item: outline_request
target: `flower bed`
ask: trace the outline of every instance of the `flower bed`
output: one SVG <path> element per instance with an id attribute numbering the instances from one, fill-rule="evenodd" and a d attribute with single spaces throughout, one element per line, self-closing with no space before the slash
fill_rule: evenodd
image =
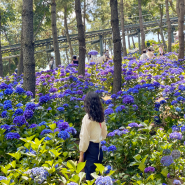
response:
<path id="1" fill-rule="evenodd" d="M 23 184 L 27 183 L 34 184 L 57 184 L 62 181 L 65 184 L 72 182 L 80 184 L 84 176 L 84 172 L 80 172 L 84 165 L 82 162 L 78 167 L 76 163 L 68 160 L 77 160 L 79 154 L 76 143 L 80 129 L 82 119 L 85 113 L 83 106 L 83 101 L 88 91 L 96 91 L 102 98 L 109 133 L 106 141 L 102 142 L 102 148 L 104 152 L 104 165 L 109 165 L 110 167 L 97 166 L 100 175 L 110 175 L 117 183 L 134 184 L 161 184 L 170 182 L 172 179 L 184 181 L 184 165 L 185 161 L 184 154 L 184 143 L 185 139 L 184 134 L 185 128 L 184 113 L 185 91 L 184 68 L 181 61 L 176 60 L 176 53 L 169 53 L 164 57 L 146 61 L 139 61 L 132 58 L 129 60 L 125 58 L 122 65 L 122 90 L 116 94 L 112 94 L 112 88 L 114 68 L 113 61 L 99 65 L 92 63 L 86 66 L 86 70 L 85 77 L 78 76 L 77 65 L 70 65 L 65 68 L 61 67 L 56 70 L 36 73 L 36 96 L 33 100 L 32 93 L 24 91 L 22 87 L 23 81 L 22 76 L 18 77 L 15 74 L 0 80 L 0 154 L 2 183 L 9 184 Z M 103 178 L 96 179 L 96 183 L 106 181 L 110 178 Z M 117 173 L 112 173 L 113 169 Z"/>

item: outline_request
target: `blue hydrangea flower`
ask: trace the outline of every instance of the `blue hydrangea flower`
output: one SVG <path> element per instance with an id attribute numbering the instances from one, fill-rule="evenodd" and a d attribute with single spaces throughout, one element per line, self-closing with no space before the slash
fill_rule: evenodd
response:
<path id="1" fill-rule="evenodd" d="M 63 104 L 63 107 L 69 107 L 69 105 L 67 104 Z"/>
<path id="2" fill-rule="evenodd" d="M 52 139 L 51 138 L 47 136 L 47 138 L 46 136 L 44 140 L 48 141 Z"/>
<path id="3" fill-rule="evenodd" d="M 185 132 L 185 126 L 182 126 L 181 128 L 181 132 Z"/>
<path id="4" fill-rule="evenodd" d="M 66 185 L 78 185 L 78 184 L 74 182 L 71 182 Z"/>
<path id="5" fill-rule="evenodd" d="M 58 107 L 57 110 L 61 112 L 65 110 L 64 107 Z"/>
<path id="6" fill-rule="evenodd" d="M 111 132 L 107 134 L 107 137 L 111 137 L 115 136 L 115 132 Z"/>
<path id="7" fill-rule="evenodd" d="M 0 176 L 0 181 L 5 180 L 7 180 L 7 177 L 4 176 Z"/>
<path id="8" fill-rule="evenodd" d="M 5 104 L 3 108 L 6 110 L 11 109 L 12 108 L 12 104 L 8 103 L 6 104 Z"/>
<path id="9" fill-rule="evenodd" d="M 10 133 L 7 133 L 5 137 L 7 138 L 5 139 L 12 139 L 10 140 L 15 139 L 19 139 L 20 137 L 19 133 L 12 132 L 8 132 Z"/>
<path id="10" fill-rule="evenodd" d="M 181 112 L 181 109 L 178 107 L 176 107 L 176 111 L 179 112 Z"/>
<path id="11" fill-rule="evenodd" d="M 44 129 L 41 133 L 41 135 L 50 134 L 48 133 L 53 133 L 53 131 L 49 129 Z"/>
<path id="12" fill-rule="evenodd" d="M 15 91 L 15 93 L 19 94 L 23 94 L 25 92 L 23 88 L 19 87 L 17 87 Z"/>
<path id="13" fill-rule="evenodd" d="M 4 92 L 5 95 L 11 95 L 13 92 L 13 90 L 8 88 L 8 90 L 7 88 Z"/>
<path id="14" fill-rule="evenodd" d="M 37 124 L 33 124 L 28 128 L 34 128 L 38 126 Z"/>
<path id="15" fill-rule="evenodd" d="M 68 132 L 64 131 L 61 131 L 58 133 L 58 137 L 64 139 L 62 140 L 66 140 L 66 139 L 70 138 L 70 134 Z"/>
<path id="16" fill-rule="evenodd" d="M 69 133 L 74 135 L 78 133 L 77 132 L 76 129 L 72 127 L 68 127 L 68 128 L 64 130 Z"/>
<path id="17" fill-rule="evenodd" d="M 7 112 L 8 111 L 4 111 L 1 113 L 1 117 L 4 118 L 8 117 Z"/>
<path id="18" fill-rule="evenodd" d="M 103 177 L 104 176 L 101 176 L 97 178 L 95 182 L 96 185 L 113 185 L 113 183 L 111 177 L 107 176 Z"/>
<path id="19" fill-rule="evenodd" d="M 41 96 L 39 99 L 40 104 L 42 104 L 47 103 L 50 99 L 50 97 L 46 95 L 47 96 Z"/>
<path id="20" fill-rule="evenodd" d="M 105 110 L 105 115 L 108 115 L 114 113 L 114 110 L 111 108 L 109 108 Z"/>
<path id="21" fill-rule="evenodd" d="M 18 103 L 16 106 L 16 107 L 20 107 L 24 105 L 22 103 Z"/>
<path id="22" fill-rule="evenodd" d="M 181 185 L 181 184 L 180 180 L 174 180 L 173 183 L 175 185 Z"/>
<path id="23" fill-rule="evenodd" d="M 15 112 L 14 114 L 17 115 L 22 115 L 24 111 L 20 108 L 18 108 Z"/>
<path id="24" fill-rule="evenodd" d="M 104 146 L 106 143 L 105 139 L 104 141 L 101 141 L 101 146 Z"/>
<path id="25" fill-rule="evenodd" d="M 24 173 L 27 174 L 32 178 L 30 179 L 33 179 L 35 183 L 42 184 L 45 180 L 46 182 L 48 175 L 49 177 L 49 173 L 42 167 L 35 167 L 37 168 L 33 168 L 29 170 L 26 172 Z"/>
<path id="26" fill-rule="evenodd" d="M 102 146 L 102 151 L 107 151 L 108 150 L 107 146 Z"/>
<path id="27" fill-rule="evenodd" d="M 43 126 L 48 127 L 45 121 L 43 121 L 37 125 L 40 126 L 45 125 Z"/>
<path id="28" fill-rule="evenodd" d="M 108 152 L 113 152 L 117 150 L 116 146 L 112 145 L 108 147 Z"/>
<path id="29" fill-rule="evenodd" d="M 170 155 L 166 156 L 163 156 L 161 159 L 161 163 L 163 166 L 167 166 L 168 167 L 169 166 L 174 162 L 172 156 Z"/>
<path id="30" fill-rule="evenodd" d="M 26 105 L 25 111 L 26 110 L 30 110 L 34 111 L 36 107 L 35 103 L 31 102 L 28 102 Z"/>
<path id="31" fill-rule="evenodd" d="M 31 91 L 27 91 L 26 94 L 28 96 L 29 96 L 33 97 L 33 93 Z"/>
<path id="32" fill-rule="evenodd" d="M 130 95 L 124 95 L 123 98 L 122 102 L 124 103 L 122 104 L 130 104 L 134 103 L 134 97 Z"/>

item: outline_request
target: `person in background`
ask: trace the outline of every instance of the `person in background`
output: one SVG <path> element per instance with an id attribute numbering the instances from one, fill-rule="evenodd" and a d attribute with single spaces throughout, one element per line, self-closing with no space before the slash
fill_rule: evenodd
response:
<path id="1" fill-rule="evenodd" d="M 107 61 L 110 59 L 109 50 L 106 50 L 105 54 L 106 58 L 106 62 Z"/>
<path id="2" fill-rule="evenodd" d="M 148 59 L 148 57 L 146 53 L 146 48 L 145 50 L 144 48 L 143 53 L 140 58 L 140 60 L 144 60 Z"/>
<path id="3" fill-rule="evenodd" d="M 107 132 L 107 128 L 104 119 L 104 112 L 103 107 L 98 94 L 94 92 L 89 92 L 86 96 L 84 102 L 84 106 L 86 114 L 83 119 L 82 122 L 81 130 L 80 135 L 80 141 L 79 145 L 80 155 L 79 162 L 83 162 L 86 161 L 85 171 L 86 175 L 86 180 L 92 180 L 91 173 L 95 172 L 96 167 L 93 163 L 102 163 L 103 157 L 103 153 L 101 147 L 101 143 L 105 138 L 106 140 Z"/>
<path id="4" fill-rule="evenodd" d="M 52 70 L 56 68 L 56 64 L 54 58 L 55 57 L 51 57 L 51 59 L 49 63 L 49 67 L 51 71 Z"/>
<path id="5" fill-rule="evenodd" d="M 149 59 L 152 59 L 154 56 L 154 49 L 155 48 L 152 47 L 148 48 L 148 51 L 146 55 L 147 55 Z"/>
<path id="6" fill-rule="evenodd" d="M 164 54 L 163 48 L 162 45 L 160 45 L 159 50 L 160 56 L 163 56 Z"/>
<path id="7" fill-rule="evenodd" d="M 72 63 L 73 64 L 78 64 L 77 56 L 73 56 Z"/>
<path id="8" fill-rule="evenodd" d="M 147 46 L 149 49 L 150 45 L 150 42 L 148 40 L 147 42 Z"/>

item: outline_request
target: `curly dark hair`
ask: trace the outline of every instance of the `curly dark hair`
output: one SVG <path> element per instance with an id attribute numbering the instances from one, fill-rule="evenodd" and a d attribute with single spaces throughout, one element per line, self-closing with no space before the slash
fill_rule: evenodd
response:
<path id="1" fill-rule="evenodd" d="M 102 123 L 104 120 L 104 112 L 102 104 L 100 98 L 97 93 L 93 92 L 89 92 L 86 96 L 84 102 L 84 104 L 85 110 L 89 117 L 92 121 L 97 121 L 95 122 Z"/>

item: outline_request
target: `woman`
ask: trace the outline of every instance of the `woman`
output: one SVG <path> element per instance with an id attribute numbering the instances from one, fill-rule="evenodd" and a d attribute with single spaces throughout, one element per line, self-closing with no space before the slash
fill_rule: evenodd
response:
<path id="1" fill-rule="evenodd" d="M 106 138 L 107 134 L 107 129 L 106 125 L 104 121 L 104 111 L 99 97 L 97 93 L 93 92 L 89 92 L 86 96 L 84 103 L 85 110 L 86 114 L 83 119 L 82 122 L 81 130 L 80 135 L 80 141 L 79 145 L 80 155 L 79 162 L 87 161 L 86 162 L 85 170 L 86 174 L 86 180 L 92 180 L 91 173 L 95 172 L 96 167 L 93 163 L 102 163 L 103 157 L 103 153 L 102 151 L 100 142 Z"/>

